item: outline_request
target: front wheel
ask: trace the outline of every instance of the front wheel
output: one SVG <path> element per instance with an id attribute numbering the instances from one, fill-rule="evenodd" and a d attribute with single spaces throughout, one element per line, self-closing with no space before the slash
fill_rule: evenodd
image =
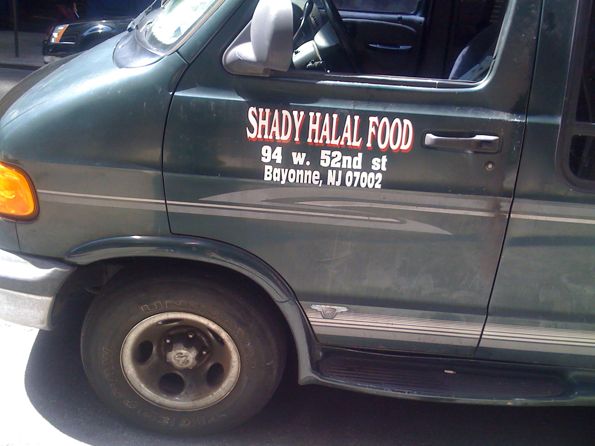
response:
<path id="1" fill-rule="evenodd" d="M 186 275 L 168 275 L 161 277 L 141 277 L 110 288 L 92 304 L 84 323 L 81 344 L 83 362 L 89 381 L 99 396 L 120 415 L 147 428 L 172 433 L 210 433 L 236 426 L 258 412 L 268 401 L 278 385 L 285 365 L 286 338 L 275 313 L 254 287 L 233 287 L 211 278 L 197 278 Z"/>

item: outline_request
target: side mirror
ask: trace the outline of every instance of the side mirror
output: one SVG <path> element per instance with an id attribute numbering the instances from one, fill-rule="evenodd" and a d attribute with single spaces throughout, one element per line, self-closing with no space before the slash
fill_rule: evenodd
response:
<path id="1" fill-rule="evenodd" d="M 271 71 L 287 71 L 291 65 L 293 49 L 293 9 L 291 0 L 260 0 L 256 8 L 251 22 L 234 41 L 223 56 L 223 64 L 228 71 L 234 74 L 264 76 L 268 76 Z"/>

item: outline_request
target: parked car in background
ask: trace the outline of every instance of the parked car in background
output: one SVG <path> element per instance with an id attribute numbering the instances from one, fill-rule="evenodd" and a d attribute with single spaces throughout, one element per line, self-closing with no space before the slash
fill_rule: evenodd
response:
<path id="1" fill-rule="evenodd" d="M 71 20 L 63 20 L 52 27 L 49 32 L 47 38 L 43 43 L 43 54 L 45 63 L 49 63 L 58 59 L 82 52 L 91 48 L 108 39 L 125 31 L 129 23 L 144 9 L 153 1 L 147 0 L 136 0 L 112 2 L 108 0 L 82 2 L 82 12 L 79 18 Z"/>
<path id="2" fill-rule="evenodd" d="M 80 21 L 72 23 L 55 25 L 50 32 L 47 39 L 43 43 L 43 55 L 45 63 L 49 63 L 61 58 L 76 54 L 91 48 L 108 39 L 125 31 L 133 17 L 122 17 L 104 20 Z"/>

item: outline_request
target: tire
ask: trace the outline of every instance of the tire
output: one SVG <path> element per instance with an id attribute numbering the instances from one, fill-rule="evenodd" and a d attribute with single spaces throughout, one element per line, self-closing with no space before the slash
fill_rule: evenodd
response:
<path id="1" fill-rule="evenodd" d="M 226 284 L 224 280 L 180 274 L 138 277 L 110 287 L 93 302 L 84 321 L 81 340 L 81 354 L 86 374 L 97 395 L 118 414 L 137 425 L 164 433 L 191 434 L 207 434 L 235 427 L 259 412 L 272 397 L 283 374 L 286 358 L 286 336 L 273 309 L 253 287 L 236 287 Z"/>

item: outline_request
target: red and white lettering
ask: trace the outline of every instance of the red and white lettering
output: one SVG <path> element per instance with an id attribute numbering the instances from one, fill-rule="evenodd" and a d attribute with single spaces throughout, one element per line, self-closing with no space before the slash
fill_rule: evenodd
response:
<path id="1" fill-rule="evenodd" d="M 375 139 L 376 141 L 378 128 L 380 121 L 378 117 L 369 117 L 369 122 L 368 135 L 367 146 L 368 150 L 372 150 L 373 148 L 373 142 Z"/>
<path id="2" fill-rule="evenodd" d="M 331 137 L 331 127 L 330 116 L 329 114 L 325 114 L 321 132 L 320 131 L 319 140 L 319 144 L 324 144 L 328 145 L 330 143 Z"/>
<path id="3" fill-rule="evenodd" d="M 310 112 L 309 115 L 310 120 L 309 125 L 308 140 L 306 141 L 310 144 L 320 144 L 320 136 L 319 138 L 321 121 L 322 114 L 319 112 L 313 113 L 315 112 Z"/>
<path id="4" fill-rule="evenodd" d="M 339 121 L 339 115 L 337 114 L 333 114 L 332 117 L 332 124 L 331 139 L 329 143 L 330 146 L 336 148 L 340 147 L 341 136 L 340 136 L 338 131 Z"/>
<path id="5" fill-rule="evenodd" d="M 361 148 L 363 144 L 363 140 L 360 135 L 361 119 L 359 115 L 354 115 L 353 135 L 350 147 L 357 150 L 361 149 Z"/>
<path id="6" fill-rule="evenodd" d="M 280 139 L 280 120 L 279 111 L 275 110 L 273 114 L 272 122 L 271 122 L 269 134 L 268 138 L 271 140 L 275 140 L 276 141 Z"/>
<path id="7" fill-rule="evenodd" d="M 258 129 L 257 138 L 260 140 L 269 140 L 269 127 L 270 109 L 258 108 Z"/>
<path id="8" fill-rule="evenodd" d="M 390 147 L 393 152 L 400 150 L 401 146 L 403 133 L 402 130 L 403 128 L 401 120 L 397 118 L 393 122 L 391 126 L 390 135 Z"/>
<path id="9" fill-rule="evenodd" d="M 402 143 L 400 148 L 401 152 L 406 153 L 410 152 L 413 147 L 414 139 L 414 130 L 412 122 L 407 119 L 403 119 L 403 130 Z"/>
<path id="10" fill-rule="evenodd" d="M 290 112 L 286 110 L 282 110 L 281 115 L 281 135 L 280 133 L 277 143 L 286 143 L 291 140 L 292 132 L 292 126 L 293 122 L 292 120 L 292 116 Z"/>
<path id="11" fill-rule="evenodd" d="M 295 135 L 294 142 L 299 145 L 301 141 L 300 137 L 305 118 L 305 113 L 302 111 L 293 111 L 293 118 Z"/>
<path id="12" fill-rule="evenodd" d="M 253 130 L 247 127 L 246 129 L 248 141 L 255 141 L 257 138 L 257 130 L 258 122 L 257 120 L 258 112 L 256 107 L 250 107 L 248 111 L 248 120 Z"/>
<path id="13" fill-rule="evenodd" d="M 377 140 L 378 146 L 381 152 L 386 152 L 389 146 L 391 124 L 387 117 L 381 119 L 378 131 L 378 138 Z"/>

